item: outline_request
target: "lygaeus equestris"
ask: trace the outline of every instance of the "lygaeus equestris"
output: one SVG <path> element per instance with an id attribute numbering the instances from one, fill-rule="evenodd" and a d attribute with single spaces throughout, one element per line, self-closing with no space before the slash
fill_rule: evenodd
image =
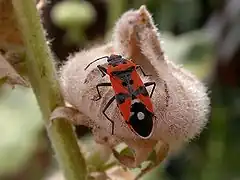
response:
<path id="1" fill-rule="evenodd" d="M 97 84 L 96 87 L 98 93 L 98 97 L 95 101 L 99 100 L 102 97 L 99 91 L 99 87 L 108 86 L 112 86 L 112 87 L 116 95 L 112 97 L 105 106 L 102 112 L 107 119 L 112 123 L 112 135 L 114 130 L 114 121 L 107 116 L 106 111 L 111 104 L 116 100 L 119 110 L 125 121 L 133 132 L 145 139 L 149 138 L 151 136 L 153 129 L 153 119 L 154 115 L 153 110 L 153 106 L 151 100 L 156 84 L 155 82 L 149 82 L 143 83 L 137 71 L 138 67 L 140 69 L 144 76 L 150 76 L 145 74 L 142 68 L 131 61 L 123 58 L 122 56 L 113 54 L 110 56 L 105 56 L 97 59 L 90 63 L 85 69 L 85 70 L 93 63 L 106 57 L 108 63 L 107 68 L 100 65 L 97 66 L 101 73 L 103 78 L 107 74 L 110 78 L 110 82 Z M 150 96 L 146 88 L 148 86 L 153 86 Z"/>

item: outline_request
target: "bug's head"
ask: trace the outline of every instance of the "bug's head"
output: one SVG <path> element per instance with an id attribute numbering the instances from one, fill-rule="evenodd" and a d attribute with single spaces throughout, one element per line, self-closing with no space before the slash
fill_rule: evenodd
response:
<path id="1" fill-rule="evenodd" d="M 109 60 L 107 60 L 110 65 L 115 66 L 122 64 L 126 64 L 127 63 L 125 59 L 120 55 L 117 55 L 113 54 L 107 59 Z"/>

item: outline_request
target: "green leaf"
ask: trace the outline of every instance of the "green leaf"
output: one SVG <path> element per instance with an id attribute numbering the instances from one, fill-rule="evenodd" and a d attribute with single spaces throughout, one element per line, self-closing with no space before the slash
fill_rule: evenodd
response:
<path id="1" fill-rule="evenodd" d="M 31 89 L 18 86 L 13 89 L 9 86 L 5 85 L 0 88 L 0 130 L 1 134 L 0 139 L 0 175 L 7 173 L 12 173 L 22 167 L 25 162 L 30 158 L 34 151 L 37 145 L 38 141 L 38 133 L 42 130 L 43 126 L 43 122 L 41 119 L 41 114 L 39 109 L 34 95 Z"/>
<path id="2" fill-rule="evenodd" d="M 153 163 L 155 164 L 157 160 L 157 154 L 155 150 L 153 150 L 150 155 L 149 154 L 148 161 L 154 162 Z"/>
<path id="3" fill-rule="evenodd" d="M 135 157 L 134 156 L 133 151 L 129 148 L 127 147 L 125 148 L 122 150 L 121 149 L 120 155 L 125 156 Z"/>

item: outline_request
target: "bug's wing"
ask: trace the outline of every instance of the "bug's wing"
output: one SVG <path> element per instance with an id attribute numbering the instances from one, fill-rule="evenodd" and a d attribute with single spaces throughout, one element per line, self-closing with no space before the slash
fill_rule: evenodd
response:
<path id="1" fill-rule="evenodd" d="M 131 99 L 128 90 L 122 84 L 122 80 L 116 77 L 111 77 L 110 80 L 112 84 L 112 87 L 115 93 L 117 103 L 122 116 L 123 116 L 124 120 L 128 121 L 128 120 L 130 116 Z M 120 100 L 122 101 L 118 101 L 118 98 L 122 99 Z"/>
<path id="2" fill-rule="evenodd" d="M 131 114 L 130 113 L 131 104 L 131 100 L 132 99 L 128 98 L 123 102 L 125 103 L 119 104 L 119 110 L 120 110 L 122 115 L 124 119 L 124 120 L 128 122 Z"/>
<path id="3" fill-rule="evenodd" d="M 137 96 L 140 100 L 142 102 L 146 105 L 147 109 L 151 112 L 153 112 L 153 107 L 151 99 L 149 96 L 144 96 L 140 94 L 140 95 Z"/>
<path id="4" fill-rule="evenodd" d="M 134 85 L 134 89 L 135 91 L 139 89 L 141 86 L 142 88 L 146 93 L 147 94 L 143 93 L 146 95 L 144 95 L 140 93 L 137 96 L 137 97 L 142 103 L 146 105 L 147 109 L 151 112 L 153 112 L 153 107 L 151 99 L 149 96 L 149 94 L 145 86 L 144 85 L 143 80 L 142 82 L 141 78 L 137 72 L 138 71 L 133 71 L 131 77 L 133 81 Z"/>

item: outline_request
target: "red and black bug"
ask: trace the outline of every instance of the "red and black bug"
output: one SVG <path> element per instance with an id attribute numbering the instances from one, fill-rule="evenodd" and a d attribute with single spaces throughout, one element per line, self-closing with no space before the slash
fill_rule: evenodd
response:
<path id="1" fill-rule="evenodd" d="M 145 139 L 150 137 L 152 133 L 153 129 L 153 119 L 154 115 L 153 110 L 153 106 L 151 100 L 156 84 L 155 82 L 149 82 L 143 83 L 138 73 L 137 74 L 137 69 L 140 69 L 144 76 L 151 76 L 145 74 L 141 66 L 137 65 L 130 60 L 125 59 L 120 55 L 114 55 L 109 56 L 105 56 L 97 59 L 91 62 L 85 69 L 85 70 L 93 63 L 99 60 L 106 58 L 108 63 L 106 68 L 100 65 L 97 66 L 101 73 L 103 78 L 107 74 L 110 78 L 110 82 L 102 83 L 96 85 L 98 96 L 98 98 L 94 100 L 96 101 L 102 98 L 98 87 L 108 86 L 112 86 L 115 94 L 108 102 L 102 112 L 107 119 L 112 123 L 112 135 L 114 130 L 114 121 L 107 116 L 106 111 L 111 104 L 116 100 L 119 110 L 125 121 L 133 132 Z M 148 86 L 153 86 L 150 96 L 146 88 Z"/>

